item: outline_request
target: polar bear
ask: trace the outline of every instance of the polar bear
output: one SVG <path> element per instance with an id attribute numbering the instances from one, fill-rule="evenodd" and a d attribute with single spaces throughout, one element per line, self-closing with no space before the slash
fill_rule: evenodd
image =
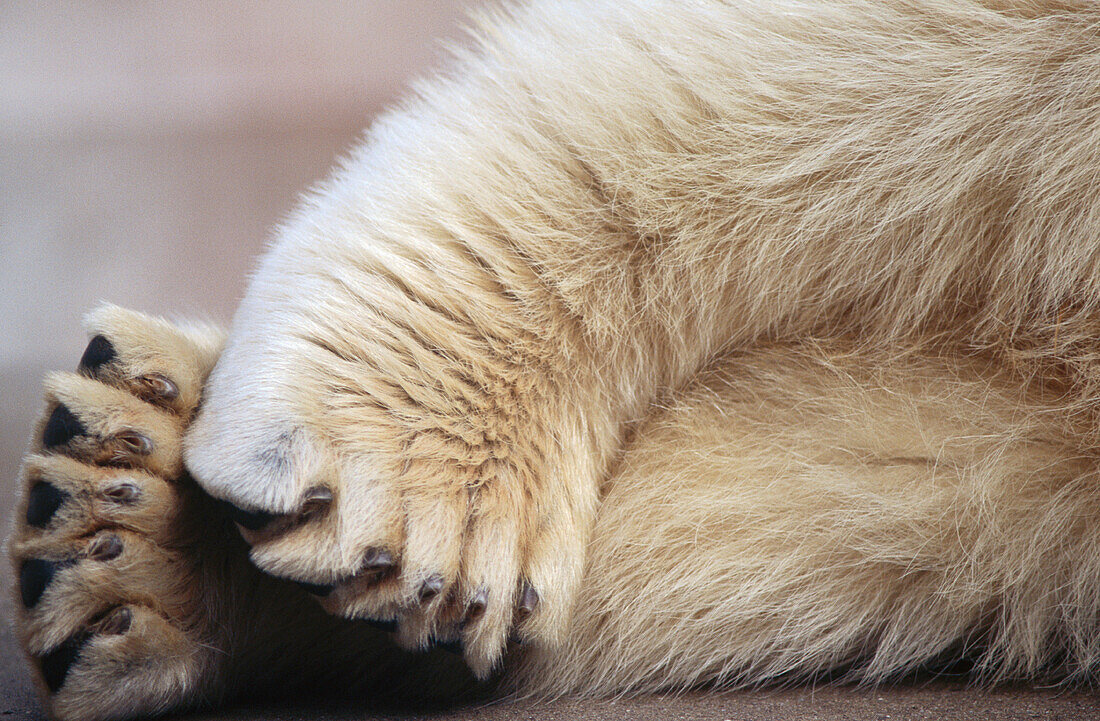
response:
<path id="1" fill-rule="evenodd" d="M 212 701 L 264 684 L 466 692 L 487 678 L 518 694 L 591 695 L 827 678 L 876 683 L 940 664 L 966 663 L 981 681 L 1090 679 L 1100 662 L 1100 478 L 1097 474 L 1100 312 L 1100 6 L 1084 0 L 538 0 L 480 17 L 473 47 L 372 126 L 364 143 L 301 207 L 265 255 L 228 332 L 103 306 L 88 317 L 91 340 L 76 372 L 50 375 L 10 551 L 18 579 L 18 632 L 53 715 L 62 719 L 117 719 Z"/>

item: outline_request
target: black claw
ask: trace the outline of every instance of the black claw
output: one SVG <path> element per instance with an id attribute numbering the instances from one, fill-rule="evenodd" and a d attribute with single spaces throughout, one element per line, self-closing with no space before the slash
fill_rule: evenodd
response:
<path id="1" fill-rule="evenodd" d="M 105 616 L 98 622 L 94 626 L 92 630 L 95 634 L 104 635 L 122 635 L 129 631 L 132 624 L 133 614 L 130 608 L 126 607 L 119 607 Z"/>
<path id="2" fill-rule="evenodd" d="M 62 491 L 52 484 L 44 481 L 38 481 L 32 487 L 29 493 L 26 514 L 26 523 L 32 527 L 41 528 L 46 526 L 67 497 L 68 493 Z"/>
<path id="3" fill-rule="evenodd" d="M 421 604 L 426 604 L 436 597 L 442 591 L 444 584 L 444 580 L 442 576 L 438 574 L 432 574 L 423 582 L 418 591 L 418 599 Z"/>
<path id="4" fill-rule="evenodd" d="M 397 622 L 394 620 L 386 620 L 364 619 L 364 622 L 375 629 L 389 633 L 394 633 L 397 629 Z"/>
<path id="5" fill-rule="evenodd" d="M 144 456 L 151 454 L 154 449 L 154 444 L 152 440 L 143 434 L 136 431 L 125 431 L 115 436 L 116 441 L 128 452 L 135 455 Z"/>
<path id="6" fill-rule="evenodd" d="M 171 379 L 159 374 L 148 374 L 150 375 L 140 376 L 137 380 L 140 385 L 140 391 L 137 393 L 147 400 L 157 400 L 168 401 L 175 400 L 179 395 L 179 388 Z"/>
<path id="7" fill-rule="evenodd" d="M 315 596 L 322 597 L 328 596 L 334 589 L 334 585 L 318 584 L 314 584 L 301 581 L 292 581 L 298 586 L 307 592 Z"/>
<path id="8" fill-rule="evenodd" d="M 136 485 L 129 483 L 123 483 L 112 487 L 103 491 L 103 495 L 113 501 L 118 503 L 129 504 L 135 502 L 141 494 L 141 490 Z"/>
<path id="9" fill-rule="evenodd" d="M 386 571 L 395 566 L 395 562 L 391 553 L 385 549 L 377 548 L 371 548 L 365 553 L 362 565 L 363 571 Z"/>
<path id="10" fill-rule="evenodd" d="M 463 625 L 477 621 L 484 613 L 486 609 L 488 601 L 488 591 L 481 588 L 467 606 L 465 615 L 463 621 Z"/>
<path id="11" fill-rule="evenodd" d="M 231 519 L 237 524 L 249 531 L 257 531 L 263 528 L 271 522 L 276 516 L 274 514 L 263 511 L 248 511 L 240 508 L 226 501 L 221 501 L 222 505 L 227 511 Z"/>
<path id="12" fill-rule="evenodd" d="M 42 442 L 44 447 L 48 449 L 68 443 L 73 437 L 87 435 L 87 429 L 75 415 L 64 404 L 59 404 L 52 412 L 43 431 Z"/>
<path id="13" fill-rule="evenodd" d="M 107 338 L 102 335 L 97 335 L 91 339 L 82 356 L 79 365 L 79 369 L 93 372 L 105 364 L 113 360 L 117 354 L 113 345 Z"/>
<path id="14" fill-rule="evenodd" d="M 83 647 L 89 639 L 89 635 L 84 632 L 79 632 L 63 643 L 57 648 L 40 659 L 40 666 L 45 683 L 51 693 L 56 693 L 63 684 L 69 670 L 78 658 Z"/>
<path id="15" fill-rule="evenodd" d="M 315 487 L 306 492 L 305 498 L 297 519 L 299 523 L 303 523 L 323 514 L 328 510 L 332 503 L 333 499 L 333 495 L 330 489 L 322 487 Z"/>
<path id="16" fill-rule="evenodd" d="M 109 534 L 97 538 L 91 543 L 87 550 L 87 556 L 89 560 L 104 562 L 117 558 L 123 551 L 123 542 L 117 535 Z"/>
<path id="17" fill-rule="evenodd" d="M 532 613 L 539 602 L 539 597 L 537 592 L 529 584 L 524 584 L 520 594 L 519 604 L 517 605 L 516 614 L 519 620 L 525 619 Z"/>
<path id="18" fill-rule="evenodd" d="M 52 580 L 57 570 L 57 563 L 41 559 L 31 559 L 24 562 L 20 569 L 20 586 L 21 598 L 24 606 L 29 609 L 35 606 Z"/>

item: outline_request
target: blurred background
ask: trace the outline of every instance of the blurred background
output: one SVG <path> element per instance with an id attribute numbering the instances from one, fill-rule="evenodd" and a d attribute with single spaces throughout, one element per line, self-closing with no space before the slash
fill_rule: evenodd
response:
<path id="1" fill-rule="evenodd" d="M 0 4 L 0 536 L 7 538 L 19 464 L 34 419 L 41 409 L 40 378 L 49 369 L 74 369 L 86 342 L 80 322 L 84 311 L 103 301 L 169 316 L 203 316 L 227 323 L 243 290 L 245 278 L 274 226 L 291 210 L 297 194 L 322 177 L 378 111 L 394 101 L 413 78 L 441 62 L 443 41 L 462 37 L 463 0 L 284 1 L 53 2 L 2 0 Z M 10 579 L 5 567 L 0 573 L 1 654 L 14 653 L 7 626 Z M 20 697 L 31 692 L 20 671 L 0 670 L 0 690 Z"/>

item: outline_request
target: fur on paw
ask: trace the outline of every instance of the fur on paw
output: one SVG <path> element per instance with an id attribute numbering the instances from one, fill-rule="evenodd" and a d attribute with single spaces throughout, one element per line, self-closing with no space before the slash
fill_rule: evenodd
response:
<path id="1" fill-rule="evenodd" d="M 584 548 L 595 501 L 595 483 L 586 488 L 582 480 L 597 475 L 570 446 L 571 439 L 590 437 L 565 414 L 549 419 L 531 411 L 543 398 L 552 407 L 556 389 L 535 388 L 530 365 L 499 363 L 478 383 L 447 353 L 344 350 L 357 331 L 349 327 L 317 340 L 290 334 L 313 324 L 280 318 L 281 325 L 254 339 L 240 323 L 209 381 L 203 407 L 185 439 L 187 464 L 207 493 L 231 505 L 255 565 L 267 573 L 305 585 L 331 614 L 388 623 L 401 647 L 420 650 L 437 643 L 460 643 L 468 666 L 482 679 L 499 666 L 510 639 L 551 648 L 560 641 L 582 568 Z M 446 398 L 430 379 L 447 379 Z"/>
<path id="2" fill-rule="evenodd" d="M 212 600 L 210 571 L 199 568 L 203 536 L 216 530 L 200 508 L 210 505 L 182 470 L 181 437 L 198 403 L 202 385 L 223 342 L 220 332 L 205 328 L 185 329 L 115 307 L 103 307 L 88 317 L 92 338 L 75 373 L 54 373 L 46 379 L 46 408 L 21 471 L 24 494 L 10 548 L 16 579 L 17 632 L 55 718 L 95 720 L 158 712 L 201 699 L 208 692 L 222 662 Z"/>

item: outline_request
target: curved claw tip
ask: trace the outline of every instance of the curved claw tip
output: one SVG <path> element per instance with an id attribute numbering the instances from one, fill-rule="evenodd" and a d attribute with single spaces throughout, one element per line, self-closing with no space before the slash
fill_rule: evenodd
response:
<path id="1" fill-rule="evenodd" d="M 334 496 L 331 490 L 325 487 L 315 487 L 308 490 L 305 495 L 297 520 L 299 523 L 303 523 L 326 512 L 333 502 Z"/>
<path id="2" fill-rule="evenodd" d="M 102 635 L 123 635 L 130 629 L 133 619 L 133 614 L 130 608 L 124 606 L 117 608 L 105 616 L 94 626 L 94 633 Z"/>
<path id="3" fill-rule="evenodd" d="M 99 537 L 92 541 L 87 550 L 87 558 L 91 560 L 103 562 L 111 560 L 118 557 L 123 551 L 123 543 L 119 536 L 112 534 L 108 534 Z"/>
<path id="4" fill-rule="evenodd" d="M 134 455 L 145 456 L 151 454 L 154 448 L 154 444 L 152 440 L 143 434 L 136 431 L 124 431 L 114 436 L 126 451 Z"/>
<path id="5" fill-rule="evenodd" d="M 517 614 L 521 620 L 529 616 L 535 609 L 539 602 L 539 596 L 533 587 L 528 584 L 524 584 L 517 607 Z"/>
<path id="6" fill-rule="evenodd" d="M 394 556 L 388 551 L 381 548 L 371 548 L 365 553 L 362 565 L 363 570 L 371 571 L 372 570 L 376 571 L 391 568 L 395 565 Z"/>
<path id="7" fill-rule="evenodd" d="M 137 378 L 143 389 L 142 395 L 152 398 L 167 401 L 175 400 L 179 395 L 179 388 L 171 379 L 159 374 L 149 374 Z"/>
<path id="8" fill-rule="evenodd" d="M 115 502 L 126 504 L 132 503 L 137 500 L 141 493 L 140 488 L 131 483 L 124 482 L 103 491 L 103 496 Z"/>
<path id="9" fill-rule="evenodd" d="M 463 620 L 463 624 L 467 624 L 478 620 L 484 613 L 487 607 L 488 599 L 488 591 L 482 587 L 474 596 L 467 606 L 466 612 Z"/>
<path id="10" fill-rule="evenodd" d="M 431 574 L 421 585 L 418 591 L 418 599 L 421 604 L 426 604 L 439 595 L 444 586 L 444 578 L 439 574 Z"/>

